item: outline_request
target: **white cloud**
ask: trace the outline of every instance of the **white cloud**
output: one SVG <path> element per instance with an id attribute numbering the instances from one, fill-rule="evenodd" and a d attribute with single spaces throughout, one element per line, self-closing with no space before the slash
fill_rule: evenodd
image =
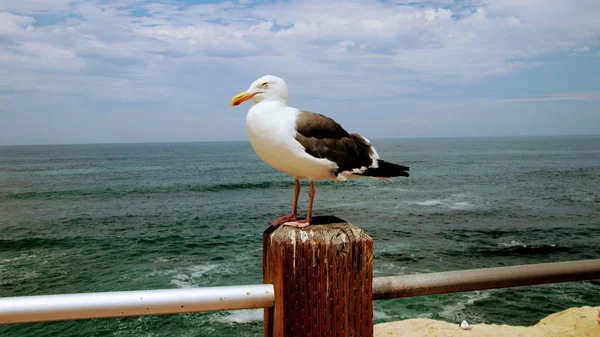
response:
<path id="1" fill-rule="evenodd" d="M 17 95 L 26 95 L 32 103 L 38 95 L 57 107 L 66 106 L 86 111 L 121 104 L 115 111 L 131 117 L 136 110 L 148 113 L 148 106 L 141 108 L 132 104 L 146 104 L 186 119 L 198 110 L 214 112 L 225 109 L 230 95 L 244 88 L 258 76 L 268 73 L 282 76 L 290 83 L 292 103 L 300 99 L 306 109 L 326 109 L 333 114 L 358 114 L 374 105 L 373 118 L 410 106 L 421 111 L 429 109 L 431 92 L 445 98 L 455 87 L 487 81 L 534 67 L 549 67 L 545 58 L 566 55 L 575 57 L 597 55 L 600 44 L 600 0 L 497 0 L 475 1 L 434 0 L 428 1 L 399 0 L 382 2 L 353 0 L 256 2 L 243 0 L 191 5 L 173 0 L 150 2 L 138 0 L 93 1 L 55 0 L 0 0 L 0 94 L 4 103 L 10 97 L 13 104 L 0 107 L 0 125 L 4 111 L 14 113 L 27 108 Z M 558 94 L 528 98 L 505 99 L 501 102 L 586 102 L 593 99 L 581 94 Z M 230 115 L 201 120 L 205 125 L 218 125 Z M 442 98 L 437 110 L 446 109 L 450 105 Z M 455 99 L 468 98 L 469 92 L 460 92 Z M 82 100 L 81 106 L 72 103 L 74 96 Z"/>
<path id="2" fill-rule="evenodd" d="M 2 0 L 0 3 L 0 12 L 11 12 L 35 14 L 66 12 L 70 9 L 72 5 L 85 0 L 21 0 L 17 1 L 9 0 Z"/>
<path id="3" fill-rule="evenodd" d="M 357 72 L 368 74 L 376 69 L 416 72 L 410 80 L 440 81 L 471 80 L 517 71 L 526 66 L 527 60 L 545 54 L 575 48 L 585 42 L 596 42 L 600 34 L 600 28 L 592 22 L 584 26 L 563 24 L 557 29 L 554 21 L 576 21 L 572 19 L 565 20 L 557 9 L 545 14 L 546 21 L 540 22 L 533 11 L 519 11 L 521 7 L 501 6 L 491 1 L 459 18 L 453 17 L 452 9 L 406 6 L 395 7 L 390 5 L 359 2 L 293 2 L 258 6 L 244 10 L 232 6 L 201 5 L 178 11 L 171 8 L 168 12 L 177 19 L 175 23 L 145 28 L 139 32 L 159 39 L 180 52 L 197 51 L 211 55 L 242 56 L 261 55 L 264 59 L 281 58 L 303 64 L 305 68 L 326 64 L 348 64 Z M 194 22 L 188 18 L 207 15 L 227 21 L 228 26 L 207 22 Z M 346 41 L 351 41 L 362 48 L 339 48 Z M 564 1 L 555 7 L 563 8 Z M 578 10 L 583 11 L 586 6 L 579 6 Z M 561 33 L 552 36 L 557 31 Z"/>
<path id="4" fill-rule="evenodd" d="M 24 30 L 28 29 L 29 27 L 34 21 L 32 17 L 17 15 L 5 12 L 0 12 L 0 36 L 11 36 L 18 35 L 22 34 Z"/>
<path id="5" fill-rule="evenodd" d="M 57 41 L 52 41 L 52 35 L 57 35 L 53 31 L 35 28 L 31 25 L 36 21 L 33 17 L 9 14 L 11 13 L 0 13 L 0 62 L 4 69 L 10 69 L 14 72 L 17 68 L 26 71 L 31 68 L 44 69 L 61 69 L 63 70 L 81 68 L 82 64 L 82 60 L 76 56 L 72 50 L 68 47 Z M 9 79 L 7 82 L 1 83 L 0 81 L 0 86 L 5 87 L 12 85 L 13 80 Z"/>
<path id="6" fill-rule="evenodd" d="M 151 3 L 129 0 L 113 2 L 53 1 L 31 0 L 1 4 L 0 9 L 20 14 L 0 13 L 0 36 L 14 42 L 17 37 L 20 43 L 1 53 L 0 61 L 13 67 L 20 61 L 24 69 L 32 65 L 54 69 L 81 69 L 81 77 L 104 67 L 111 73 L 102 75 L 128 80 L 131 74 L 151 76 L 147 70 L 159 68 L 175 74 L 178 61 L 166 66 L 167 59 L 183 57 L 194 61 L 197 67 L 212 65 L 216 58 L 228 58 L 232 68 L 252 66 L 258 72 L 285 73 L 300 82 L 319 75 L 331 85 L 344 85 L 348 90 L 354 81 L 367 79 L 378 86 L 378 90 L 390 94 L 415 90 L 428 83 L 451 84 L 457 81 L 470 81 L 515 72 L 538 63 L 536 57 L 564 51 L 596 47 L 600 38 L 600 21 L 592 14 L 600 11 L 600 2 L 559 0 L 550 2 L 537 0 L 469 2 L 460 4 L 450 1 L 433 1 L 418 5 L 411 1 L 398 1 L 394 4 L 357 1 L 294 1 L 250 5 L 245 1 L 233 3 L 186 5 L 171 2 Z M 56 24 L 33 28 L 35 14 L 53 14 L 62 17 Z M 393 84 L 411 88 L 397 91 L 386 87 Z M 132 16 L 133 10 L 142 10 L 145 15 Z M 49 60 L 42 60 L 43 53 Z"/>

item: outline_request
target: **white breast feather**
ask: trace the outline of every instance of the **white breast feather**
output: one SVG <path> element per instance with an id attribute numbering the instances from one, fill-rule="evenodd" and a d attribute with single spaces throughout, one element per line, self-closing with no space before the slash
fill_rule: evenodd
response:
<path id="1" fill-rule="evenodd" d="M 300 178 L 308 178 L 314 180 L 333 178 L 331 172 L 337 170 L 337 165 L 329 160 L 316 158 L 306 153 L 304 147 L 295 139 L 296 131 L 296 119 L 300 111 L 276 102 L 261 102 L 250 109 L 247 116 L 247 131 L 252 147 L 260 158 L 268 164 L 276 169 Z"/>

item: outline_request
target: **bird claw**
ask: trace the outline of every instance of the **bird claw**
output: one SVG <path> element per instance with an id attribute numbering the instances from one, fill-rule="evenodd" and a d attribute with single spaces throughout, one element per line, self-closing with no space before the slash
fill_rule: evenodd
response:
<path id="1" fill-rule="evenodd" d="M 289 215 L 287 216 L 283 216 L 277 219 L 276 219 L 270 223 L 271 226 L 275 226 L 286 223 L 286 222 L 295 221 L 297 218 L 297 216 L 293 215 Z"/>
<path id="2" fill-rule="evenodd" d="M 296 221 L 292 221 L 283 223 L 284 226 L 289 226 L 299 228 L 304 228 L 310 225 L 310 222 L 306 220 L 300 220 Z"/>

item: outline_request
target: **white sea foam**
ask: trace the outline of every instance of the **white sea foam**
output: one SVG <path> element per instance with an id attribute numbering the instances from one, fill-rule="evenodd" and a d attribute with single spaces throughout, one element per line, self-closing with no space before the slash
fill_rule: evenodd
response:
<path id="1" fill-rule="evenodd" d="M 433 206 L 440 205 L 443 203 L 442 200 L 435 199 L 433 200 L 417 201 L 412 203 L 412 204 L 424 206 Z"/>
<path id="2" fill-rule="evenodd" d="M 170 283 L 178 288 L 186 289 L 187 288 L 196 288 L 197 286 L 193 284 L 191 279 L 187 276 L 185 275 L 179 274 L 174 276 Z"/>
<path id="3" fill-rule="evenodd" d="M 218 322 L 229 324 L 243 324 L 252 322 L 263 321 L 264 317 L 264 313 L 263 309 L 246 309 L 248 310 L 243 310 L 227 311 L 225 316 L 221 315 L 215 317 L 214 320 Z M 375 319 L 380 320 L 388 321 L 394 318 L 387 313 L 383 311 L 374 311 L 373 315 Z"/>
<path id="4" fill-rule="evenodd" d="M 424 206 L 439 206 L 450 209 L 455 210 L 462 210 L 471 209 L 477 206 L 467 201 L 460 201 L 465 196 L 461 195 L 454 195 L 450 197 L 442 199 L 434 199 L 424 200 L 411 202 L 409 203 L 413 205 Z"/>
<path id="5" fill-rule="evenodd" d="M 378 276 L 401 275 L 406 273 L 408 267 L 396 262 L 389 262 L 377 261 L 377 268 L 374 268 L 374 273 Z"/>
<path id="6" fill-rule="evenodd" d="M 236 255 L 234 259 L 235 259 L 236 262 L 240 262 L 244 261 L 253 260 L 257 258 L 258 257 L 262 256 L 262 246 L 254 249 L 249 249 L 249 250 L 243 253 Z"/>
<path id="7" fill-rule="evenodd" d="M 369 204 L 365 202 L 350 202 L 348 203 L 333 203 L 329 206 L 331 207 L 340 208 L 353 208 L 366 206 Z"/>
<path id="8" fill-rule="evenodd" d="M 40 274 L 34 271 L 26 270 L 10 276 L 10 281 L 7 279 L 0 278 L 0 285 L 9 284 L 7 283 L 14 282 L 25 282 L 32 279 L 37 278 L 41 275 Z M 0 272 L 5 273 L 5 270 L 1 264 L 0 267 Z"/>
<path id="9" fill-rule="evenodd" d="M 388 321 L 392 319 L 392 316 L 383 311 L 379 311 L 375 310 L 373 313 L 373 315 L 374 319 Z"/>
<path id="10" fill-rule="evenodd" d="M 243 324 L 252 322 L 263 321 L 264 317 L 264 313 L 263 309 L 249 309 L 245 310 L 226 311 L 227 315 L 219 315 L 213 319 L 218 322 L 229 324 Z M 380 320 L 388 321 L 394 318 L 387 313 L 383 311 L 374 311 L 373 315 L 375 319 Z"/>
<path id="11" fill-rule="evenodd" d="M 458 210 L 462 210 L 469 209 L 474 207 L 474 205 L 468 202 L 454 202 L 453 204 L 449 204 L 448 207 L 452 209 Z"/>
<path id="12" fill-rule="evenodd" d="M 36 259 L 38 255 L 32 254 L 30 255 L 24 254 L 16 257 L 10 258 L 4 258 L 0 256 L 0 275 L 6 274 L 6 268 L 11 268 L 10 265 L 13 262 L 21 260 L 25 260 Z M 18 277 L 19 280 L 26 280 L 32 278 L 40 276 L 34 272 L 29 272 L 27 271 L 22 273 Z M 3 279 L 0 277 L 0 284 L 3 284 Z"/>
<path id="13" fill-rule="evenodd" d="M 173 278 L 170 283 L 175 286 L 179 288 L 193 288 L 198 287 L 197 281 L 209 272 L 220 266 L 221 265 L 215 264 L 208 264 L 206 265 L 198 265 L 192 266 L 187 268 L 182 272 L 173 276 Z"/>
<path id="14" fill-rule="evenodd" d="M 458 302 L 453 304 L 447 305 L 442 308 L 440 315 L 448 320 L 457 321 L 464 319 L 465 318 L 460 315 L 460 311 L 464 310 L 467 306 L 471 306 L 476 302 L 490 297 L 492 291 L 477 291 L 470 293 L 464 298 Z M 473 316 L 470 317 L 472 320 Z"/>
<path id="15" fill-rule="evenodd" d="M 15 261 L 23 260 L 36 259 L 38 256 L 34 254 L 29 255 L 25 254 L 20 255 L 20 256 L 12 258 L 4 258 L 0 257 L 0 263 L 7 263 Z"/>
<path id="16" fill-rule="evenodd" d="M 218 264 L 210 264 L 208 265 L 199 265 L 193 266 L 188 268 L 189 271 L 191 271 L 191 276 L 195 278 L 200 277 L 219 266 Z"/>
<path id="17" fill-rule="evenodd" d="M 222 323 L 233 324 L 243 324 L 258 321 L 262 321 L 264 316 L 264 309 L 249 309 L 245 310 L 228 311 L 226 316 L 219 316 L 215 318 L 215 320 Z"/>
<path id="18" fill-rule="evenodd" d="M 508 242 L 504 242 L 500 243 L 500 245 L 506 247 L 510 247 L 525 246 L 525 244 L 518 240 L 512 240 Z"/>

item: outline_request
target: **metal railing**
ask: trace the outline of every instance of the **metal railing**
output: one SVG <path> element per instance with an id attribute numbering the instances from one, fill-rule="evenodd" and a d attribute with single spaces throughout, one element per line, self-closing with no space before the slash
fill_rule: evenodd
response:
<path id="1" fill-rule="evenodd" d="M 384 277 L 373 278 L 373 300 L 440 294 L 531 285 L 600 279 L 600 259 L 590 260 L 536 264 L 466 270 Z"/>
<path id="2" fill-rule="evenodd" d="M 158 290 L 31 296 L 0 298 L 0 324 L 5 324 L 131 316 L 156 315 L 274 307 L 274 290 L 271 284 L 256 285 Z M 600 259 L 591 260 L 538 264 L 434 273 L 373 278 L 373 299 L 383 299 L 428 295 L 541 284 L 600 279 Z"/>
<path id="3" fill-rule="evenodd" d="M 87 293 L 0 298 L 0 324 L 4 324 L 100 318 L 188 313 L 271 307 L 274 305 L 274 290 L 271 284 L 255 285 L 155 290 Z"/>

